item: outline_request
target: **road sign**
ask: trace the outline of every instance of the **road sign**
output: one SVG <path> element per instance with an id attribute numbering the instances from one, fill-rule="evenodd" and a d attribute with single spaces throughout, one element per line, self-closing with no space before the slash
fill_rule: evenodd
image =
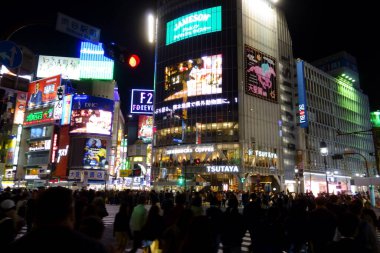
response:
<path id="1" fill-rule="evenodd" d="M 9 68 L 16 68 L 20 66 L 22 61 L 22 52 L 20 49 L 14 42 L 6 40 L 7 41 L 0 41 L 0 62 L 4 65 Z"/>
<path id="2" fill-rule="evenodd" d="M 68 16 L 61 13 L 58 13 L 56 25 L 56 30 L 70 35 L 77 38 L 94 43 L 98 44 L 100 37 L 100 29 L 89 25 L 73 18 Z"/>

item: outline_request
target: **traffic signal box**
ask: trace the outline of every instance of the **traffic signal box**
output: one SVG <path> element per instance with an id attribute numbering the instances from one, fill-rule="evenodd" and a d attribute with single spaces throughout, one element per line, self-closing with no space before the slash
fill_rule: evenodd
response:
<path id="1" fill-rule="evenodd" d="M 131 68 L 136 68 L 140 63 L 140 57 L 135 54 L 129 52 L 125 49 L 114 43 L 103 43 L 104 56 L 105 56 L 116 61 L 120 63 L 125 64 L 127 63 Z"/>

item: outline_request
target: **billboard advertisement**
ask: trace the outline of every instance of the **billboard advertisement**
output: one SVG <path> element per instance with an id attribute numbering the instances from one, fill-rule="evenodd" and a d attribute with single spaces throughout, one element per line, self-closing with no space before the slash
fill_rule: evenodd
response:
<path id="1" fill-rule="evenodd" d="M 26 106 L 27 98 L 27 93 L 25 92 L 18 91 L 17 93 L 15 110 L 14 119 L 14 124 L 23 124 L 24 120 Z"/>
<path id="2" fill-rule="evenodd" d="M 64 95 L 62 109 L 61 125 L 66 125 L 70 124 L 71 117 L 72 103 L 72 96 L 73 95 L 69 94 L 65 96 Z"/>
<path id="3" fill-rule="evenodd" d="M 249 95 L 258 97 L 266 100 L 272 102 L 277 103 L 276 71 L 275 67 L 276 63 L 274 58 L 251 47 L 245 44 L 245 93 Z"/>
<path id="4" fill-rule="evenodd" d="M 114 105 L 114 101 L 109 99 L 84 95 L 76 95 L 73 97 L 71 118 L 70 127 L 70 133 L 78 133 L 99 134 L 110 135 L 112 126 L 112 116 Z"/>
<path id="5" fill-rule="evenodd" d="M 188 97 L 223 93 L 222 92 L 222 54 L 217 54 L 219 55 L 206 56 L 199 58 L 191 59 L 165 68 L 164 101 L 168 101 L 176 99 L 185 99 Z"/>
<path id="6" fill-rule="evenodd" d="M 53 116 L 54 108 L 52 107 L 48 108 L 42 108 L 37 110 L 29 111 L 26 114 L 24 125 L 31 125 L 35 124 L 48 123 L 54 121 L 54 114 Z"/>
<path id="7" fill-rule="evenodd" d="M 104 168 L 105 165 L 107 152 L 106 151 L 106 140 L 102 140 L 97 138 L 88 138 L 86 141 L 84 151 L 85 149 L 83 160 L 83 166 L 99 167 Z"/>
<path id="8" fill-rule="evenodd" d="M 108 58 L 104 56 L 104 52 L 103 48 L 102 43 L 95 44 L 88 42 L 81 42 L 80 55 L 80 79 L 92 79 L 109 80 L 113 80 L 114 62 L 113 60 Z"/>
<path id="9" fill-rule="evenodd" d="M 36 106 L 40 106 L 48 103 L 57 99 L 57 90 L 58 88 L 61 84 L 61 75 L 57 75 L 55 76 L 51 76 L 51 77 L 34 81 L 29 84 L 28 92 L 28 96 L 29 100 L 28 103 L 28 108 L 31 108 Z"/>
<path id="10" fill-rule="evenodd" d="M 136 114 L 153 114 L 153 90 L 137 89 L 132 89 L 131 100 L 131 113 Z"/>
<path id="11" fill-rule="evenodd" d="M 53 56 L 39 55 L 37 70 L 37 77 L 42 78 L 49 77 L 53 75 L 57 75 L 61 74 L 63 79 L 68 79 L 79 80 L 80 72 L 79 66 L 80 60 L 79 58 L 65 57 Z"/>
<path id="12" fill-rule="evenodd" d="M 167 45 L 189 38 L 196 36 L 214 32 L 222 31 L 222 10 L 221 6 L 205 9 L 188 14 L 173 20 L 167 23 L 166 44 Z"/>
<path id="13" fill-rule="evenodd" d="M 140 139 L 145 143 L 151 143 L 153 135 L 153 116 L 141 115 L 139 115 L 138 124 L 138 136 L 137 134 L 138 139 Z"/>
<path id="14" fill-rule="evenodd" d="M 308 122 L 307 107 L 305 81 L 304 66 L 304 62 L 302 61 L 297 61 L 297 72 L 298 92 L 299 108 L 298 108 L 300 128 L 307 128 L 308 126 Z"/>

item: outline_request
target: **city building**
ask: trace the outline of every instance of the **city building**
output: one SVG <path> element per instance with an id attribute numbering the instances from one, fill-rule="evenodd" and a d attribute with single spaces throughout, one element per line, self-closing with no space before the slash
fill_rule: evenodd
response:
<path id="1" fill-rule="evenodd" d="M 158 1 L 156 51 L 154 122 L 152 177 L 153 186 L 159 188 L 191 188 L 198 189 L 206 187 L 216 190 L 283 190 L 287 182 L 294 181 L 294 174 L 297 139 L 295 88 L 295 74 L 291 40 L 284 13 L 268 0 L 213 1 L 174 1 Z"/>
<path id="2" fill-rule="evenodd" d="M 299 103 L 299 144 L 297 148 L 295 175 L 296 182 L 295 187 L 299 186 L 299 191 L 311 191 L 315 193 L 328 191 L 332 193 L 343 192 L 349 193 L 369 189 L 360 187 L 368 186 L 368 182 L 363 185 L 361 178 L 375 177 L 378 173 L 376 168 L 372 130 L 368 97 L 360 88 L 359 76 L 355 58 L 346 52 L 341 52 L 314 62 L 311 64 L 297 58 L 298 97 Z M 323 146 L 328 149 L 326 153 L 320 153 Z"/>

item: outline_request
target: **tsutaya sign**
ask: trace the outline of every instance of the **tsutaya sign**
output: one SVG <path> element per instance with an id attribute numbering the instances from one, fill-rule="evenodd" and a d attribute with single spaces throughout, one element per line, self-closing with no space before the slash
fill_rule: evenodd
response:
<path id="1" fill-rule="evenodd" d="M 225 173 L 238 173 L 239 171 L 239 167 L 235 165 L 233 166 L 224 165 L 221 165 L 217 166 L 206 166 L 207 170 L 207 172 L 212 173 L 216 173 L 220 172 Z"/>
<path id="2" fill-rule="evenodd" d="M 173 154 L 193 153 L 193 152 L 197 153 L 210 152 L 214 152 L 214 146 L 198 146 L 194 148 L 190 147 L 178 148 L 174 149 L 170 149 L 166 150 L 166 152 L 168 155 Z"/>

